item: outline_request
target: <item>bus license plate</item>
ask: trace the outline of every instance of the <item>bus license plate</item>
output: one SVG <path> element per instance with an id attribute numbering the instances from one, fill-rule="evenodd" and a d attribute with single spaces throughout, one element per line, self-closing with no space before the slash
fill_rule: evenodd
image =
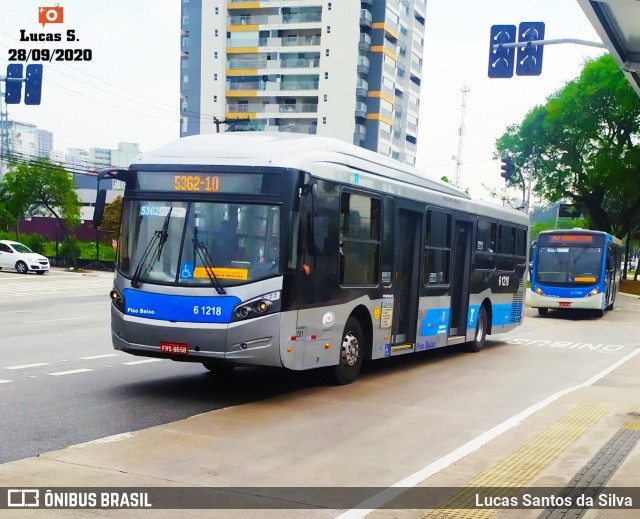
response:
<path id="1" fill-rule="evenodd" d="M 562 307 L 569 307 L 571 306 L 571 302 L 559 302 L 559 306 Z"/>
<path id="2" fill-rule="evenodd" d="M 165 353 L 181 355 L 188 355 L 188 345 L 185 343 L 161 342 L 160 349 L 160 353 Z"/>

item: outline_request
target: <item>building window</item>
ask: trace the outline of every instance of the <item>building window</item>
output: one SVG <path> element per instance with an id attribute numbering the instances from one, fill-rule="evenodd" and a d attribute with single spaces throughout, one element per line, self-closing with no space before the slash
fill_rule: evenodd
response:
<path id="1" fill-rule="evenodd" d="M 218 97 L 219 96 L 215 95 L 213 97 L 213 102 L 216 103 L 218 102 Z"/>
<path id="2" fill-rule="evenodd" d="M 322 119 L 323 124 L 326 124 L 327 123 L 327 119 L 328 118 L 324 117 Z"/>
<path id="3" fill-rule="evenodd" d="M 217 37 L 218 37 L 219 33 L 218 29 L 215 29 L 214 32 L 214 36 Z"/>
<path id="4" fill-rule="evenodd" d="M 328 57 L 330 54 L 330 50 L 328 49 L 325 50 L 325 55 Z"/>
<path id="5" fill-rule="evenodd" d="M 332 27 L 328 26 L 326 28 L 326 32 L 328 35 L 331 31 L 331 28 Z"/>
<path id="6" fill-rule="evenodd" d="M 327 79 L 329 78 L 329 73 L 327 72 L 324 73 L 324 78 Z"/>
<path id="7" fill-rule="evenodd" d="M 324 94 L 323 98 L 325 103 L 326 102 L 328 101 L 328 95 L 326 94 Z"/>
<path id="8" fill-rule="evenodd" d="M 214 73 L 213 78 L 214 81 L 217 81 L 218 79 L 218 74 L 216 73 Z"/>
<path id="9" fill-rule="evenodd" d="M 218 59 L 218 52 L 216 51 L 214 51 L 214 59 Z"/>
<path id="10" fill-rule="evenodd" d="M 186 133 L 188 128 L 188 119 L 187 117 L 183 117 L 182 122 L 182 127 L 181 131 L 184 133 Z"/>
<path id="11" fill-rule="evenodd" d="M 188 76 L 186 73 L 183 77 L 183 84 L 188 84 Z"/>
<path id="12" fill-rule="evenodd" d="M 327 10 L 331 10 L 332 6 L 332 4 L 330 1 L 327 5 Z"/>
<path id="13" fill-rule="evenodd" d="M 187 47 L 189 43 L 189 39 L 188 36 L 186 36 L 182 38 L 182 45 L 183 47 Z"/>
<path id="14" fill-rule="evenodd" d="M 214 14 L 218 15 L 219 13 L 219 7 L 215 7 L 214 10 Z"/>

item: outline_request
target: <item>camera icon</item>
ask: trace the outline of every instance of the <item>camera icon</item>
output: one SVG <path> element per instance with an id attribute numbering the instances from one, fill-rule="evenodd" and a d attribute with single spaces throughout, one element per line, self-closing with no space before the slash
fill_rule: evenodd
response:
<path id="1" fill-rule="evenodd" d="M 58 3 L 56 3 L 55 6 L 49 7 L 38 7 L 38 23 L 42 23 L 43 28 L 46 23 L 63 23 L 64 17 L 63 7 L 60 7 Z"/>

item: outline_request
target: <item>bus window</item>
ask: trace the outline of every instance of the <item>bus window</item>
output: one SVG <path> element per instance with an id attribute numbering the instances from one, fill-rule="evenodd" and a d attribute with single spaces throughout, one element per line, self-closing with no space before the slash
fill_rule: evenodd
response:
<path id="1" fill-rule="evenodd" d="M 353 285 L 357 286 L 378 284 L 378 273 L 380 242 L 380 200 L 350 193 L 343 193 L 341 200 L 340 239 L 340 283 L 344 285 Z"/>
<path id="2" fill-rule="evenodd" d="M 516 260 L 515 261 L 516 241 L 516 228 L 512 226 L 501 224 L 499 227 L 498 252 L 498 256 L 496 259 L 496 268 L 499 270 L 507 270 L 511 271 L 515 270 Z"/>
<path id="3" fill-rule="evenodd" d="M 394 200 L 388 197 L 384 199 L 383 212 L 383 232 L 381 248 L 381 256 L 382 284 L 389 287 L 392 283 L 394 247 L 394 229 L 395 207 Z"/>
<path id="4" fill-rule="evenodd" d="M 476 245 L 475 265 L 477 269 L 493 270 L 495 266 L 496 239 L 497 229 L 497 224 L 480 218 L 479 217 L 478 222 Z"/>
<path id="5" fill-rule="evenodd" d="M 443 212 L 429 209 L 427 212 L 427 218 L 425 248 L 425 252 L 424 285 L 447 285 L 449 282 L 449 271 L 451 239 L 451 215 Z"/>

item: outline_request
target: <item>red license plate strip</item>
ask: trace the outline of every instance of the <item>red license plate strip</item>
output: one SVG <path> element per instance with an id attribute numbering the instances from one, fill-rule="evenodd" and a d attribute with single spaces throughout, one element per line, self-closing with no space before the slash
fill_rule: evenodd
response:
<path id="1" fill-rule="evenodd" d="M 186 343 L 164 342 L 161 342 L 160 347 L 160 353 L 166 353 L 180 355 L 188 355 L 188 344 Z"/>
<path id="2" fill-rule="evenodd" d="M 559 302 L 559 306 L 562 307 L 570 307 L 572 303 L 570 302 Z"/>

